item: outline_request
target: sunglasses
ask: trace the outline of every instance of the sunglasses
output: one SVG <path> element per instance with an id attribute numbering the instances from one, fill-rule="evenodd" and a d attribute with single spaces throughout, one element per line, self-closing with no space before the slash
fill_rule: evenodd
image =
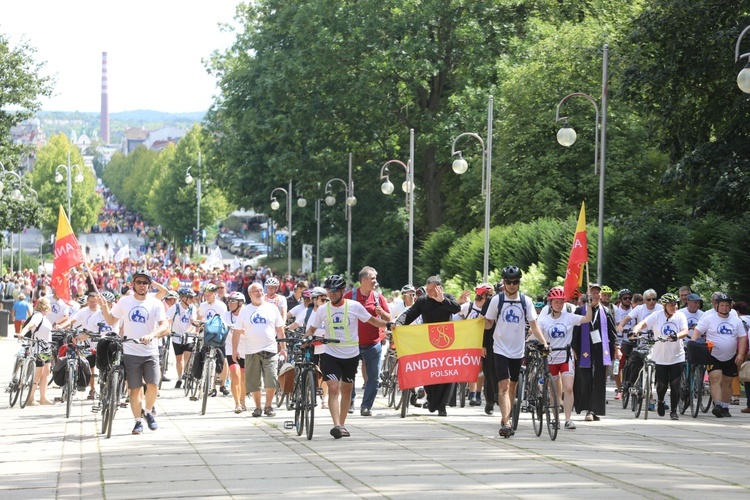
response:
<path id="1" fill-rule="evenodd" d="M 520 280 L 504 280 L 504 283 L 507 285 L 516 285 L 520 284 Z"/>
<path id="2" fill-rule="evenodd" d="M 147 281 L 136 280 L 135 282 L 134 280 L 134 284 L 139 285 L 148 285 L 151 283 Z"/>
<path id="3" fill-rule="evenodd" d="M 404 293 L 403 296 L 414 296 L 417 294 L 415 293 Z"/>
<path id="4" fill-rule="evenodd" d="M 622 297 L 621 300 L 632 300 L 632 297 L 631 297 L 625 296 L 627 297 Z"/>
<path id="5" fill-rule="evenodd" d="M 229 298 L 228 303 L 239 303 L 240 301 L 236 299 L 230 299 Z"/>
<path id="6" fill-rule="evenodd" d="M 324 302 L 328 302 L 331 300 L 325 297 L 317 297 L 317 299 L 322 300 Z"/>
<path id="7" fill-rule="evenodd" d="M 645 301 L 654 302 L 658 299 L 655 298 L 648 298 L 644 299 Z"/>
<path id="8" fill-rule="evenodd" d="M 224 286 L 220 287 L 217 287 L 217 289 L 224 289 L 227 287 L 222 287 Z"/>

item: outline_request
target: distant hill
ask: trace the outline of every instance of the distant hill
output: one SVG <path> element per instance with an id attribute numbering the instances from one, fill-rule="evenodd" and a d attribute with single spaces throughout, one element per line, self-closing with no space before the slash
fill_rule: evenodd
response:
<path id="1" fill-rule="evenodd" d="M 110 113 L 110 121 L 117 120 L 128 122 L 134 121 L 145 122 L 201 122 L 206 112 L 169 113 L 151 110 L 136 110 L 114 113 Z M 99 115 L 97 112 L 96 116 L 98 120 Z"/>

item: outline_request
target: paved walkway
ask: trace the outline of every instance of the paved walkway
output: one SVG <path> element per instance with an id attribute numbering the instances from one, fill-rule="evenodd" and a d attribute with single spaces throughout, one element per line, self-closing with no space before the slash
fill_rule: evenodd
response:
<path id="1" fill-rule="evenodd" d="M 235 416 L 231 398 L 220 396 L 210 399 L 206 416 L 199 415 L 199 403 L 189 401 L 168 382 L 157 403 L 159 430 L 138 436 L 130 435 L 133 424 L 129 409 L 118 411 L 111 440 L 99 435 L 100 422 L 82 392 L 74 405 L 74 414 L 66 420 L 62 405 L 8 408 L 7 399 L 0 402 L 0 421 L 4 426 L 0 441 L 0 498 L 244 498 L 261 494 L 339 498 L 455 498 L 459 496 L 534 498 L 608 497 L 629 498 L 747 498 L 750 494 L 750 416 L 732 406 L 733 419 L 719 419 L 702 413 L 696 420 L 684 415 L 678 422 L 656 416 L 636 420 L 611 399 L 606 418 L 591 424 L 576 416 L 577 431 L 561 430 L 555 442 L 534 435 L 529 417 L 523 414 L 517 435 L 509 439 L 498 438 L 499 416 L 486 416 L 480 408 L 448 409 L 449 416 L 443 419 L 418 408 L 403 420 L 377 400 L 371 419 L 354 414 L 346 423 L 352 437 L 335 440 L 329 435 L 331 423 L 328 413 L 318 409 L 314 439 L 309 441 L 282 426 L 292 415 L 281 409 L 274 418 L 252 418 L 247 412 Z M 1 339 L 0 344 L 0 385 L 7 386 L 10 362 L 17 347 L 16 340 Z"/>

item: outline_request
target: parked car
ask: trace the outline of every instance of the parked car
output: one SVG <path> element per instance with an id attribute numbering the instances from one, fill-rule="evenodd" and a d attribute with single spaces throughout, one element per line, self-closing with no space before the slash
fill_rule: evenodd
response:
<path id="1" fill-rule="evenodd" d="M 249 258 L 253 257 L 260 254 L 269 254 L 271 250 L 269 246 L 261 243 L 255 243 L 247 245 L 243 248 L 243 255 Z"/>
<path id="2" fill-rule="evenodd" d="M 239 238 L 236 238 L 231 241 L 229 248 L 230 252 L 236 255 L 239 254 L 240 246 L 244 243 L 252 243 L 248 240 L 247 240 Z"/>
<path id="3" fill-rule="evenodd" d="M 230 231 L 226 233 L 221 233 L 218 237 L 218 246 L 223 249 L 227 249 L 231 243 L 232 239 L 236 239 L 237 237 L 236 233 Z"/>
<path id="4" fill-rule="evenodd" d="M 237 254 L 241 256 L 245 256 L 248 248 L 257 243 L 258 242 L 244 240 L 238 247 L 238 249 Z"/>

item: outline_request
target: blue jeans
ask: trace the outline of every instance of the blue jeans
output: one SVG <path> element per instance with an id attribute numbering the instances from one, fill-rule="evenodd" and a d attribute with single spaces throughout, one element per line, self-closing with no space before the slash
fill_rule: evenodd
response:
<path id="1" fill-rule="evenodd" d="M 360 354 L 365 366 L 367 378 L 362 399 L 361 408 L 366 408 L 371 409 L 377 394 L 381 361 L 382 347 L 380 341 L 374 345 L 366 347 L 360 347 Z"/>

